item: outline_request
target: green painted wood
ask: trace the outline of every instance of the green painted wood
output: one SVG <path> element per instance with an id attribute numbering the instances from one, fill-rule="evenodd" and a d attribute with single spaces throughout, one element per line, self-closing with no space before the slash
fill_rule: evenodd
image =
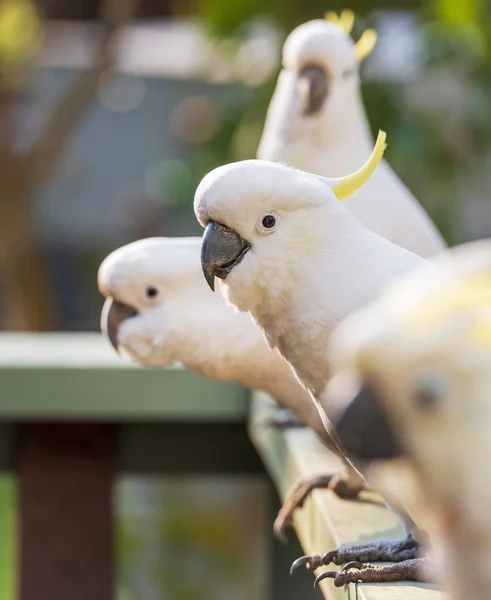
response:
<path id="1" fill-rule="evenodd" d="M 249 391 L 239 385 L 217 382 L 202 378 L 180 367 L 164 369 L 145 369 L 120 358 L 100 334 L 0 334 L 0 421 L 13 421 L 27 419 L 133 420 L 140 421 L 151 419 L 186 421 L 244 421 L 247 411 Z"/>
<path id="2" fill-rule="evenodd" d="M 366 542 L 373 539 L 402 537 L 403 529 L 396 516 L 385 508 L 381 500 L 375 493 L 366 492 L 367 496 L 372 502 L 343 501 L 327 491 L 314 491 L 303 508 L 297 511 L 294 517 L 294 527 L 305 554 L 321 554 L 337 547 Z M 249 428 L 250 437 L 273 480 L 282 499 L 292 486 L 302 478 L 316 474 L 336 471 L 341 464 L 338 458 L 324 447 L 312 432 L 302 428 L 277 432 L 264 424 L 276 411 L 275 405 L 266 395 L 254 392 L 252 399 Z M 445 600 L 448 596 L 431 585 L 405 583 L 357 585 L 357 597 L 351 585 L 351 597 L 360 600 Z M 328 580 L 321 583 L 323 595 L 330 600 L 348 600 L 350 589 L 337 588 Z"/>

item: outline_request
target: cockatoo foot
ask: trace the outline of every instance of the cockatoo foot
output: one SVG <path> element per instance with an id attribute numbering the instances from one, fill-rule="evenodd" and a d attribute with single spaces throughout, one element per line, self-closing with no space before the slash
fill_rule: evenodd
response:
<path id="1" fill-rule="evenodd" d="M 274 524 L 273 529 L 275 536 L 280 540 L 286 542 L 286 529 L 291 526 L 294 512 L 297 508 L 301 508 L 313 490 L 318 489 L 329 489 L 342 499 L 353 499 L 357 498 L 360 492 L 365 489 L 365 485 L 359 480 L 354 481 L 347 476 L 347 471 L 343 471 L 335 474 L 317 475 L 303 479 L 294 486 L 287 495 L 279 512 Z"/>
<path id="2" fill-rule="evenodd" d="M 403 540 L 381 540 L 349 547 L 332 550 L 322 555 L 306 556 L 301 557 L 294 562 L 290 570 L 291 574 L 300 567 L 305 566 L 308 570 L 314 571 L 321 566 L 332 564 L 341 565 L 352 562 L 359 563 L 380 562 L 384 561 L 397 563 L 418 558 L 420 544 L 410 535 Z"/>
<path id="3" fill-rule="evenodd" d="M 314 582 L 314 588 L 323 580 L 328 578 L 332 578 L 335 586 L 340 587 L 350 583 L 386 583 L 398 581 L 411 581 L 430 582 L 430 578 L 426 569 L 424 568 L 426 559 L 421 558 L 407 560 L 386 566 L 379 566 L 353 561 L 348 563 L 339 571 L 328 571 L 323 573 L 316 578 Z"/>

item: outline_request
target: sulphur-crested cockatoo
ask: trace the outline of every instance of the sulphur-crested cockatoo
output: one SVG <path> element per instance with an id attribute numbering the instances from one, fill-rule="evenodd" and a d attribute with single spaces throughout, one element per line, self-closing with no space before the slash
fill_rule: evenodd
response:
<path id="1" fill-rule="evenodd" d="M 225 302 L 221 294 L 212 294 L 202 276 L 200 257 L 201 238 L 151 238 L 131 243 L 111 253 L 100 266 L 98 276 L 99 289 L 107 299 L 101 317 L 101 328 L 106 333 L 114 347 L 143 366 L 161 367 L 178 362 L 202 376 L 223 381 L 238 382 L 248 387 L 263 390 L 289 409 L 306 425 L 313 429 L 329 449 L 337 451 L 323 425 L 318 412 L 304 388 L 299 384 L 286 361 L 274 350 L 269 350 L 261 332 L 246 314 L 237 312 Z M 327 487 L 342 497 L 355 497 L 364 487 L 364 482 L 349 466 L 346 471 L 333 477 L 325 475 L 297 484 L 289 494 L 275 524 L 275 533 L 282 538 L 296 507 L 301 506 L 313 486 Z"/>
<path id="2" fill-rule="evenodd" d="M 213 379 L 238 382 L 249 387 L 263 390 L 296 413 L 302 412 L 302 407 L 309 407 L 312 403 L 308 395 L 295 379 L 288 364 L 275 351 L 271 352 L 265 343 L 261 333 L 246 314 L 237 314 L 224 300 L 221 294 L 211 294 L 203 278 L 200 263 L 200 237 L 181 238 L 151 238 L 133 242 L 114 251 L 101 263 L 98 275 L 99 289 L 107 299 L 101 317 L 101 327 L 115 348 L 143 366 L 158 367 L 179 363 L 202 376 Z M 315 419 L 308 419 L 325 438 L 321 427 L 317 426 L 318 416 L 314 408 Z"/>
<path id="3" fill-rule="evenodd" d="M 340 18 L 318 19 L 300 25 L 287 38 L 283 51 L 283 66 L 268 112 L 257 155 L 259 159 L 285 163 L 312 173 L 327 176 L 343 176 L 354 171 L 367 160 L 373 146 L 373 140 L 365 112 L 360 91 L 359 64 L 370 52 L 375 43 L 376 33 L 367 29 L 355 45 L 350 35 L 353 19 L 353 14 L 345 10 Z M 424 257 L 433 255 L 446 247 L 443 239 L 423 208 L 386 162 L 382 161 L 377 171 L 367 183 L 345 202 L 345 206 L 367 227 L 396 244 Z"/>
<path id="4" fill-rule="evenodd" d="M 198 187 L 195 197 L 195 214 L 205 229 L 202 245 L 201 258 L 204 275 L 212 289 L 217 276 L 227 300 L 241 311 L 247 311 L 263 331 L 271 348 L 276 348 L 291 365 L 298 378 L 317 401 L 322 399 L 322 392 L 336 368 L 327 350 L 329 335 L 340 320 L 377 296 L 400 276 L 426 263 L 424 259 L 392 243 L 363 226 L 340 202 L 364 184 L 376 167 L 383 153 L 385 136 L 381 131 L 374 151 L 366 164 L 354 174 L 340 179 L 327 179 L 273 163 L 255 160 L 223 166 L 206 175 Z M 382 552 L 377 544 L 377 557 L 381 560 L 392 560 L 401 556 L 401 543 L 386 542 Z M 404 556 L 416 553 L 417 544 L 411 536 L 403 545 Z M 356 553 L 347 560 L 366 560 L 370 553 L 365 551 L 360 555 Z M 304 557 L 303 563 L 312 565 L 316 562 Z M 338 562 L 338 554 L 333 552 L 333 561 Z"/>
<path id="5" fill-rule="evenodd" d="M 430 535 L 438 576 L 454 599 L 484 600 L 489 597 L 491 574 L 488 561 L 491 554 L 491 521 L 488 514 L 491 501 L 491 482 L 487 474 L 491 458 L 491 404 L 489 398 L 491 386 L 491 241 L 477 241 L 457 247 L 434 263 L 450 276 L 444 283 L 426 268 L 410 274 L 375 302 L 348 317 L 333 334 L 330 347 L 341 368 L 328 389 L 334 424 L 342 442 L 350 454 L 372 464 L 367 477 L 388 495 L 401 498 L 419 523 Z M 357 581 L 357 572 L 341 574 L 343 581 Z M 336 384 L 336 378 L 352 382 L 349 386 Z"/>

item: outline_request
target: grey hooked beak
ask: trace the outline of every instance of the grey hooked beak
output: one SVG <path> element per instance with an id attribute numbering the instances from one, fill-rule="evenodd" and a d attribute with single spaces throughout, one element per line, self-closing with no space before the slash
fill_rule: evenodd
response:
<path id="1" fill-rule="evenodd" d="M 201 252 L 201 263 L 204 277 L 213 292 L 215 287 L 214 282 L 215 276 L 224 279 L 241 260 L 250 249 L 252 245 L 233 230 L 220 223 L 209 221 L 202 239 Z"/>
<path id="2" fill-rule="evenodd" d="M 312 65 L 303 68 L 299 73 L 298 86 L 298 93 L 301 110 L 303 116 L 311 116 L 320 111 L 328 95 L 329 90 L 328 81 L 325 71 L 320 67 Z"/>
<path id="3" fill-rule="evenodd" d="M 115 300 L 111 298 L 107 298 L 102 311 L 101 318 L 101 330 L 109 339 L 113 347 L 118 351 L 118 337 L 120 325 L 127 319 L 135 316 L 139 313 L 131 307 Z"/>
<path id="4" fill-rule="evenodd" d="M 332 423 L 340 440 L 348 455 L 365 461 L 378 460 L 386 460 L 399 457 L 403 452 L 395 432 L 380 405 L 375 392 L 368 385 L 363 385 L 350 402 L 339 414 L 333 416 Z"/>

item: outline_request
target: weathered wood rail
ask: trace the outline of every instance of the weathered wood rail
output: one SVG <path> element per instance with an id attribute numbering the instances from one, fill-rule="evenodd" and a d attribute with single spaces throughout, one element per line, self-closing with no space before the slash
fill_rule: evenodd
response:
<path id="1" fill-rule="evenodd" d="M 113 498 L 115 483 L 120 474 L 264 474 L 269 473 L 281 498 L 299 477 L 336 467 L 337 459 L 323 448 L 312 433 L 302 428 L 281 433 L 264 426 L 264 420 L 276 410 L 274 402 L 260 394 L 252 393 L 239 386 L 204 380 L 180 368 L 160 370 L 142 369 L 121 360 L 98 334 L 1 334 L 0 339 L 0 470 L 14 472 L 18 481 L 17 508 L 18 515 L 16 597 L 23 600 L 112 600 L 116 597 L 114 529 L 115 521 Z M 395 537 L 401 533 L 396 519 L 381 504 L 344 502 L 325 492 L 316 492 L 295 517 L 295 529 L 305 552 L 312 553 L 382 535 Z M 290 580 L 287 569 L 300 550 L 294 539 L 285 549 L 271 541 L 271 528 L 262 533 L 271 549 L 268 569 L 271 574 L 263 599 L 317 598 L 309 588 L 310 574 L 300 574 Z M 442 600 L 444 595 L 428 586 L 412 585 L 358 586 L 359 600 Z M 325 581 L 321 590 L 328 599 L 348 598 L 350 592 Z M 271 486 L 271 516 L 277 510 L 277 499 Z"/>
<path id="2" fill-rule="evenodd" d="M 294 525 L 297 535 L 306 554 L 319 554 L 343 545 L 360 543 L 379 538 L 397 538 L 403 536 L 403 530 L 396 516 L 388 511 L 376 494 L 367 491 L 367 502 L 346 501 L 338 499 L 333 494 L 321 490 L 314 492 L 294 517 Z M 340 466 L 339 460 L 321 444 L 313 433 L 303 428 L 280 432 L 264 426 L 276 409 L 275 404 L 264 394 L 253 392 L 250 419 L 250 436 L 275 484 L 282 499 L 294 483 L 307 476 L 334 471 Z M 388 585 L 372 584 L 357 585 L 357 599 L 362 600 L 444 600 L 447 595 L 432 586 L 415 583 L 397 583 Z M 335 588 L 331 581 L 322 581 L 321 585 L 323 594 L 328 600 L 347 600 L 350 589 Z"/>

